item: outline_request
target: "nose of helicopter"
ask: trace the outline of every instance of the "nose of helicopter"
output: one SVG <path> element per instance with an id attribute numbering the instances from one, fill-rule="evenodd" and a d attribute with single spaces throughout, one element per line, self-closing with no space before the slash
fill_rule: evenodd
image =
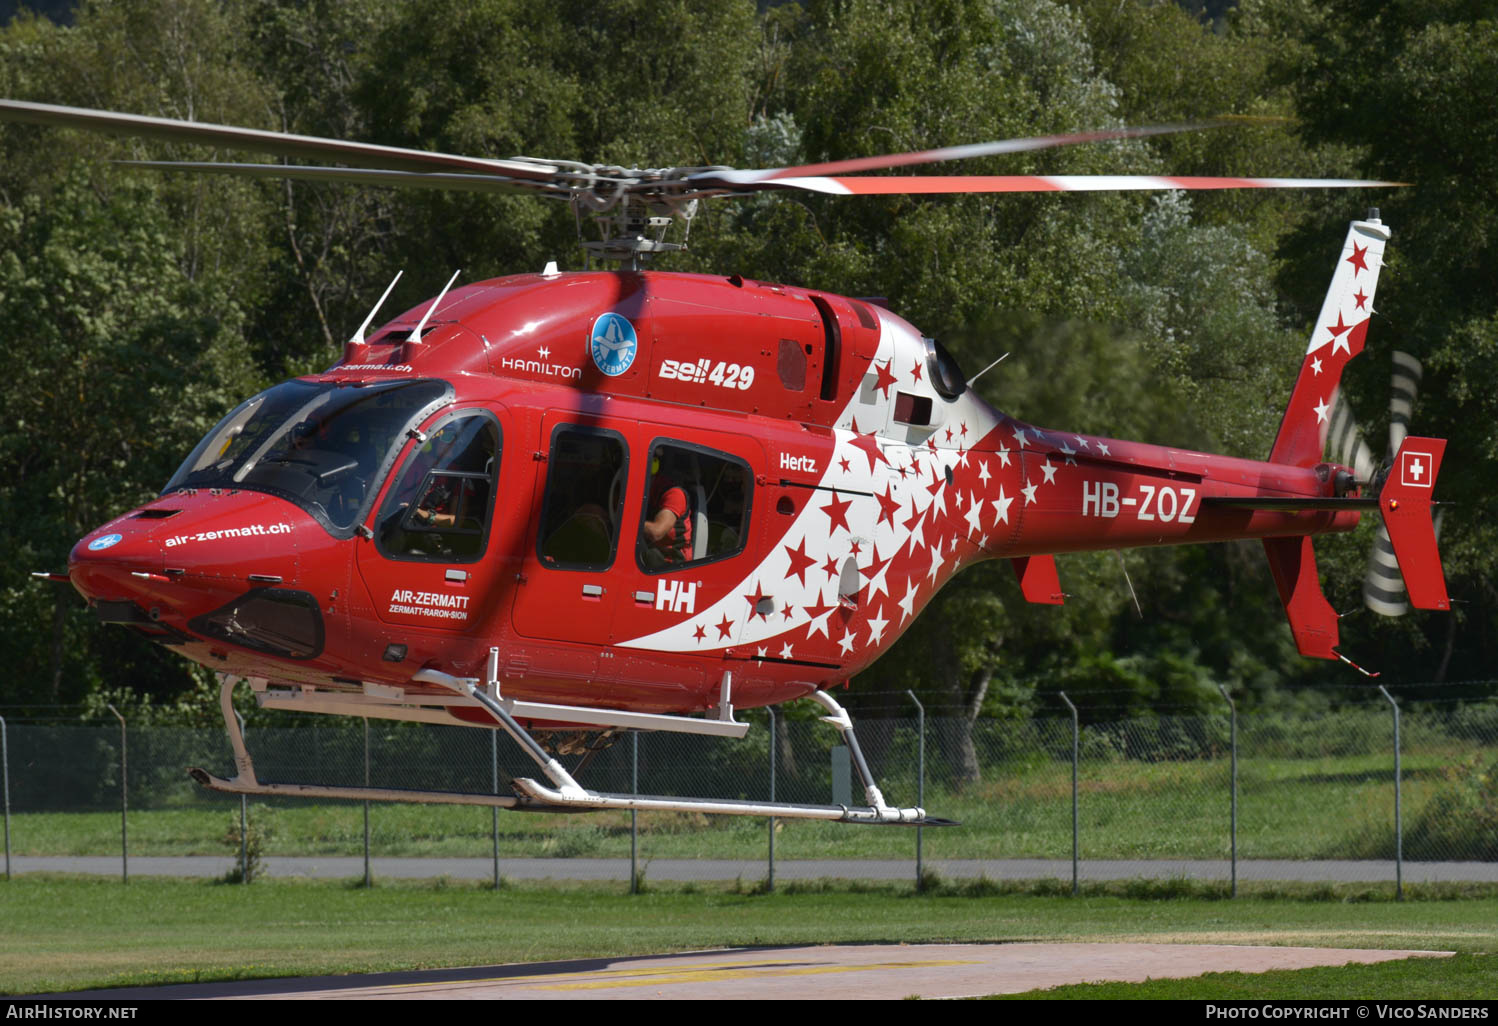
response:
<path id="1" fill-rule="evenodd" d="M 181 492 L 163 497 L 110 522 L 84 536 L 70 552 L 68 570 L 71 582 L 103 621 L 144 627 L 151 633 L 178 631 L 252 590 L 294 584 L 298 569 L 298 552 L 308 532 L 324 533 L 312 518 L 290 503 L 260 493 Z"/>

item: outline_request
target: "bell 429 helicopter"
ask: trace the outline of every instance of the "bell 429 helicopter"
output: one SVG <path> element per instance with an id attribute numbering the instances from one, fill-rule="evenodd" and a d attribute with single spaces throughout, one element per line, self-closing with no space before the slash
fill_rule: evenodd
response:
<path id="1" fill-rule="evenodd" d="M 922 809 L 888 806 L 859 753 L 850 718 L 828 692 L 881 656 L 957 569 L 985 559 L 1009 559 L 1028 602 L 1061 604 L 1055 552 L 1261 538 L 1300 652 L 1337 659 L 1338 619 L 1319 588 L 1312 536 L 1354 528 L 1363 510 L 1380 511 L 1390 552 L 1368 595 L 1394 613 L 1405 599 L 1418 608 L 1448 607 L 1431 510 L 1445 442 L 1400 435 L 1377 464 L 1337 401 L 1342 368 L 1363 350 L 1388 231 L 1376 216 L 1351 224 L 1271 455 L 1265 462 L 1035 427 L 986 405 L 942 346 L 879 303 L 739 277 L 647 271 L 641 260 L 669 248 L 664 229 L 708 198 L 782 189 L 841 194 L 1362 186 L 1391 184 L 1342 180 L 861 175 L 857 172 L 1178 130 L 1128 129 L 1011 141 L 779 169 L 628 168 L 555 161 L 485 159 L 3 100 L 0 118 L 373 166 L 144 163 L 154 169 L 414 187 L 533 191 L 598 217 L 603 239 L 585 244 L 620 270 L 523 274 L 452 287 L 372 330 L 378 303 L 327 371 L 285 382 L 243 402 L 205 436 L 156 499 L 99 527 L 74 546 L 66 576 L 104 622 L 122 624 L 221 674 L 221 701 L 237 762 L 233 780 L 192 771 L 206 787 L 238 793 L 446 802 L 550 810 L 667 809 L 879 823 L 934 823 Z M 557 760 L 558 741 L 584 732 L 671 731 L 741 738 L 734 711 L 807 697 L 819 703 L 847 741 L 866 792 L 863 808 L 605 794 L 585 788 Z M 229 701 L 240 681 L 268 708 L 503 729 L 536 761 L 548 780 L 517 779 L 509 796 L 259 782 Z M 1395 378 L 1406 394 L 1419 366 L 1406 358 Z"/>

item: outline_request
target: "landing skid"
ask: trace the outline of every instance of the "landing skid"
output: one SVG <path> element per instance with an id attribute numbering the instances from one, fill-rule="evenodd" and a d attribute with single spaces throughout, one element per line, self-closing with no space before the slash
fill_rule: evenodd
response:
<path id="1" fill-rule="evenodd" d="M 819 692 L 810 696 L 830 714 L 821 718 L 839 730 L 865 788 L 866 807 L 856 807 L 604 793 L 585 789 L 518 723 L 507 707 L 515 704 L 500 698 L 497 676 L 497 650 L 491 650 L 486 683 L 482 687 L 476 679 L 429 673 L 423 677 L 479 704 L 494 716 L 501 728 L 540 766 L 552 786 L 524 777 L 511 782 L 515 795 L 294 784 L 263 783 L 258 780 L 232 702 L 232 691 L 242 678 L 221 674 L 220 703 L 236 764 L 236 777 L 227 780 L 195 767 L 187 771 L 202 787 L 226 793 L 265 796 L 468 805 L 530 811 L 575 812 L 609 810 L 632 811 L 668 811 L 873 824 L 952 825 L 952 821 L 928 817 L 922 808 L 897 808 L 887 805 L 866 764 L 847 712 L 829 695 Z"/>

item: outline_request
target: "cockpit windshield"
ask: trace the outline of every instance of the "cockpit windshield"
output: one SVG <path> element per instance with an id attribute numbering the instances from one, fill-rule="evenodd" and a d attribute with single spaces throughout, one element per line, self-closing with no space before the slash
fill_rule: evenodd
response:
<path id="1" fill-rule="evenodd" d="M 446 382 L 427 380 L 364 384 L 294 380 L 279 384 L 239 405 L 204 438 L 175 474 L 162 494 L 182 488 L 239 489 L 269 493 L 296 503 L 334 531 L 349 531 L 367 505 L 409 428 L 452 397 Z"/>

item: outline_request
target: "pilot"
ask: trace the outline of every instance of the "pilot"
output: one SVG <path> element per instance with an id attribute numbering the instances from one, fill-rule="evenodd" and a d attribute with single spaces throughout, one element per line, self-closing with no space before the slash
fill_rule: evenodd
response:
<path id="1" fill-rule="evenodd" d="M 652 458 L 652 485 L 648 516 L 641 523 L 643 559 L 647 566 L 659 567 L 688 562 L 693 552 L 693 527 L 687 490 L 678 483 L 672 472 L 681 469 L 676 461 L 663 473 L 661 469 L 661 457 L 657 455 Z"/>

